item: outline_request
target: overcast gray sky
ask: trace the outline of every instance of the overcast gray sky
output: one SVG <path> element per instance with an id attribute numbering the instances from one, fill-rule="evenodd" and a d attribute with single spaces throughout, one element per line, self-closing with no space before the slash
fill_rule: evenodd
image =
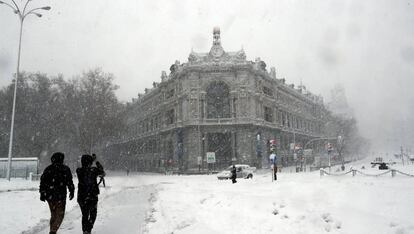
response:
<path id="1" fill-rule="evenodd" d="M 117 94 L 121 100 L 128 101 L 156 81 L 160 81 L 161 70 L 169 71 L 169 66 L 176 60 L 186 62 L 192 47 L 196 52 L 208 52 L 212 43 L 212 30 L 215 25 L 221 28 L 222 45 L 226 51 L 235 51 L 243 47 L 249 60 L 259 57 L 267 63 L 268 67 L 275 66 L 279 77 L 285 77 L 288 83 L 303 84 L 315 94 L 322 94 L 327 101 L 331 89 L 338 83 L 344 85 L 349 103 L 354 110 L 363 135 L 371 139 L 376 147 L 396 149 L 401 144 L 414 146 L 414 0 L 311 0 L 294 1 L 290 0 L 256 1 L 159 0 L 143 1 L 121 0 L 32 0 L 33 6 L 51 5 L 52 9 L 41 18 L 33 17 L 27 18 L 24 29 L 21 68 L 26 71 L 53 74 L 61 73 L 67 78 L 93 67 L 102 67 L 104 71 L 113 73 L 120 88 Z M 0 87 L 9 84 L 16 65 L 18 34 L 18 19 L 8 8 L 0 5 Z"/>

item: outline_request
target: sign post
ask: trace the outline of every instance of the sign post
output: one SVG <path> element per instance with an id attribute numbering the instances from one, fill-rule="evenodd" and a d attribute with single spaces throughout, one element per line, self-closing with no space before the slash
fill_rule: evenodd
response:
<path id="1" fill-rule="evenodd" d="M 328 155 L 328 160 L 329 172 L 331 172 L 331 155 L 330 155 L 333 149 L 333 148 L 332 144 L 328 142 L 326 145 L 326 147 Z"/>
<path id="2" fill-rule="evenodd" d="M 202 157 L 200 156 L 198 156 L 197 159 L 198 168 L 199 172 L 201 171 L 202 159 Z"/>

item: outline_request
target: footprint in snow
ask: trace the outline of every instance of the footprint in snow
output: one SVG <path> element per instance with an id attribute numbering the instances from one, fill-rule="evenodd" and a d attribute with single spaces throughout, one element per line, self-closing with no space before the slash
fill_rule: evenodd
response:
<path id="1" fill-rule="evenodd" d="M 275 202 L 272 203 L 273 207 L 272 214 L 274 215 L 278 215 L 280 213 L 279 210 L 280 209 L 282 209 L 286 206 L 283 203 L 279 205 Z M 280 217 L 282 218 L 280 219 L 286 219 L 290 217 L 288 215 L 284 215 Z"/>
<path id="2" fill-rule="evenodd" d="M 285 214 L 286 215 L 282 215 L 281 218 L 282 219 L 289 219 L 289 216 Z"/>
<path id="3" fill-rule="evenodd" d="M 321 216 L 323 220 L 327 223 L 329 223 L 333 221 L 333 220 L 330 213 L 323 213 Z"/>
<path id="4" fill-rule="evenodd" d="M 342 225 L 342 224 L 340 221 L 336 221 L 335 224 L 335 228 L 337 229 L 341 229 Z"/>
<path id="5" fill-rule="evenodd" d="M 206 201 L 214 197 L 215 196 L 211 195 L 209 196 L 204 198 L 200 200 L 200 204 L 204 204 Z"/>
<path id="6" fill-rule="evenodd" d="M 339 221 L 335 221 L 332 217 L 330 213 L 323 213 L 321 216 L 321 217 L 326 224 L 325 225 L 325 231 L 330 232 L 333 228 L 337 229 L 341 229 L 342 227 L 342 223 Z"/>

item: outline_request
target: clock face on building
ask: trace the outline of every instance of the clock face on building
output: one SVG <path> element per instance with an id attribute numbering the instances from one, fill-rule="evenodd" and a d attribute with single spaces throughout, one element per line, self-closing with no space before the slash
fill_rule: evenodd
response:
<path id="1" fill-rule="evenodd" d="M 218 57 L 222 56 L 224 52 L 221 46 L 213 46 L 211 49 L 211 53 L 214 57 Z"/>

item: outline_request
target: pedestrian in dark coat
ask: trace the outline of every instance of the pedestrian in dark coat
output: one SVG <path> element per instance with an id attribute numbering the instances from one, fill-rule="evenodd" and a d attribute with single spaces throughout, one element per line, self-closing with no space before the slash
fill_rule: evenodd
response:
<path id="1" fill-rule="evenodd" d="M 51 160 L 52 164 L 45 168 L 41 176 L 39 189 L 41 201 L 47 201 L 48 203 L 51 214 L 50 223 L 50 234 L 55 234 L 59 228 L 63 220 L 65 212 L 67 189 L 69 189 L 69 199 L 72 200 L 74 196 L 74 186 L 72 178 L 72 174 L 70 168 L 63 164 L 64 158 L 64 154 L 60 152 L 57 152 L 52 155 Z"/>
<path id="2" fill-rule="evenodd" d="M 77 200 L 81 209 L 82 215 L 82 230 L 84 234 L 90 234 L 97 216 L 97 212 L 98 194 L 100 193 L 99 188 L 97 181 L 98 176 L 105 175 L 102 165 L 96 160 L 96 167 L 92 165 L 93 159 L 91 155 L 82 155 L 81 161 L 82 167 L 77 168 L 76 172 L 79 180 L 78 187 L 78 195 Z"/>
<path id="3" fill-rule="evenodd" d="M 232 182 L 233 184 L 237 182 L 236 180 L 237 176 L 237 171 L 235 166 L 234 164 L 231 170 L 231 176 Z"/>

